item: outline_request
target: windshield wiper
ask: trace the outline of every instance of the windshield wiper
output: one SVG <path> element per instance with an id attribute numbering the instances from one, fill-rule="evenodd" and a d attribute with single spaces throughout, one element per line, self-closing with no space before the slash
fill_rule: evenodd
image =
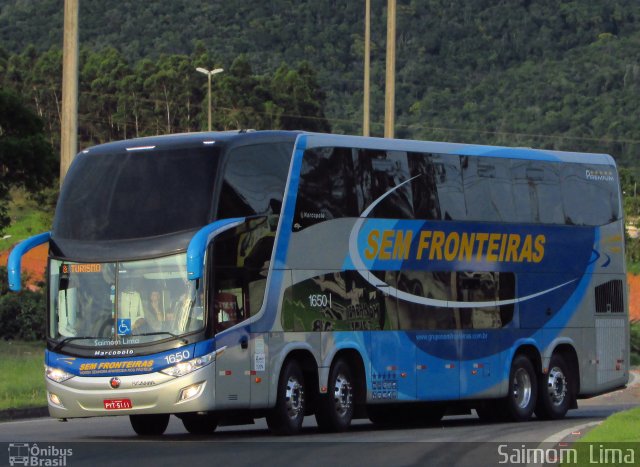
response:
<path id="1" fill-rule="evenodd" d="M 71 336 L 73 337 L 68 337 L 57 343 L 53 350 L 55 352 L 59 350 L 65 345 L 70 342 L 75 340 L 88 339 L 95 339 L 95 337 L 89 336 Z"/>
<path id="2" fill-rule="evenodd" d="M 167 331 L 158 331 L 156 332 L 151 332 L 139 334 L 132 335 L 131 337 L 152 336 L 163 335 L 167 335 L 171 337 L 171 338 L 178 339 L 181 337 L 177 335 Z M 188 339 L 182 338 L 181 339 L 183 343 L 188 343 Z"/>

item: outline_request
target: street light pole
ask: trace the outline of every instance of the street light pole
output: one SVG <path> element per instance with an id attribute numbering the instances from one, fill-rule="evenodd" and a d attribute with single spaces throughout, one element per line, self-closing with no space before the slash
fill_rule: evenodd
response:
<path id="1" fill-rule="evenodd" d="M 211 131 L 212 125 L 212 97 L 211 84 L 212 76 L 219 73 L 225 71 L 221 68 L 213 69 L 214 70 L 209 70 L 199 67 L 196 70 L 208 76 L 208 131 Z"/>

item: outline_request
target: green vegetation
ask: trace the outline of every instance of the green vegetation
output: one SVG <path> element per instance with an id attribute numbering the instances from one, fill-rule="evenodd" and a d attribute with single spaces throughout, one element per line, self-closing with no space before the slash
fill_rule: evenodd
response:
<path id="1" fill-rule="evenodd" d="M 8 204 L 8 216 L 11 220 L 11 224 L 7 228 L 3 230 L 0 236 L 0 252 L 8 250 L 19 241 L 42 232 L 50 230 L 52 222 L 53 208 L 50 204 L 41 204 L 42 200 L 31 195 L 21 189 L 16 189 L 11 191 L 11 200 Z M 1 239 L 6 236 L 9 238 Z"/>
<path id="2" fill-rule="evenodd" d="M 24 340 L 29 341 L 44 340 L 46 332 L 46 303 L 44 290 L 32 291 L 26 288 L 17 293 L 8 293 L 8 280 L 6 267 L 0 266 L 0 324 L 0 339 L 11 340 Z"/>
<path id="3" fill-rule="evenodd" d="M 640 424 L 640 407 L 617 413 L 609 417 L 600 425 L 591 430 L 577 442 L 571 445 L 571 449 L 577 449 L 577 462 L 564 463 L 562 467 L 575 466 L 602 465 L 637 465 L 637 457 L 640 453 L 639 445 L 640 441 L 640 432 L 638 428 Z"/>
<path id="4" fill-rule="evenodd" d="M 247 2 L 232 0 L 202 4 L 185 0 L 132 2 L 87 0 L 81 5 L 80 145 L 138 135 L 203 129 L 206 119 L 206 78 L 195 71 L 196 66 L 224 68 L 226 72 L 213 78 L 216 128 L 286 128 L 289 124 L 305 128 L 325 115 L 333 131 L 356 134 L 361 132 L 362 115 L 364 2 L 338 2 L 334 0 Z M 636 0 L 564 0 L 478 1 L 404 0 L 397 5 L 396 118 L 398 137 L 606 152 L 614 155 L 623 166 L 635 167 L 640 139 L 640 131 L 635 118 L 640 101 L 640 5 Z M 7 4 L 0 12 L 0 42 L 7 49 L 0 54 L 0 82 L 19 91 L 43 117 L 52 135 L 57 134 L 60 96 L 60 52 L 63 9 L 56 0 L 37 0 Z M 372 134 L 382 135 L 386 26 L 386 1 L 372 0 Z M 305 86 L 305 71 L 299 68 L 304 61 L 312 63 L 318 90 Z M 231 71 L 240 55 L 243 61 Z"/>
<path id="5" fill-rule="evenodd" d="M 0 380 L 0 409 L 37 407 L 46 405 L 46 393 L 43 372 L 43 360 L 44 344 L 40 342 L 34 342 L 6 341 L 0 340 L 0 372 L 3 376 Z"/>
<path id="6" fill-rule="evenodd" d="M 640 432 L 638 428 L 640 425 L 640 406 L 636 408 L 615 414 L 606 419 L 604 423 L 589 431 L 584 437 L 580 439 L 580 442 L 590 443 L 601 442 L 640 442 Z"/>
<path id="7" fill-rule="evenodd" d="M 16 94 L 0 88 L 0 234 L 10 222 L 7 209 L 11 189 L 20 187 L 34 193 L 45 188 L 51 184 L 55 177 L 56 160 L 51 145 L 45 136 L 43 129 L 43 122 L 31 109 L 27 108 Z"/>

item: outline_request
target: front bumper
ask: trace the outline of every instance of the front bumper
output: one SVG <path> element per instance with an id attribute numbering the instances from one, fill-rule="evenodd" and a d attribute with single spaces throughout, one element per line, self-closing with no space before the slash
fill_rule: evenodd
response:
<path id="1" fill-rule="evenodd" d="M 129 376 L 119 376 L 119 387 L 114 389 L 111 385 L 112 376 L 91 377 L 87 376 L 75 376 L 61 383 L 58 383 L 46 378 L 49 413 L 54 418 L 71 418 L 122 415 L 197 412 L 215 410 L 215 361 L 206 366 L 181 377 L 174 377 L 158 372 L 148 374 Z M 104 400 L 129 400 L 132 408 L 106 409 Z M 181 391 L 194 385 L 200 385 L 198 391 L 194 391 L 193 397 L 180 401 Z M 56 395 L 60 405 L 53 402 L 51 395 Z"/>

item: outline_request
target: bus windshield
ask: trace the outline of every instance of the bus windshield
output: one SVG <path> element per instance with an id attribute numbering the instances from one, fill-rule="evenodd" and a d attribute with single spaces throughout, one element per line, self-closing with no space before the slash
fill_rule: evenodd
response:
<path id="1" fill-rule="evenodd" d="M 205 326 L 201 296 L 194 281 L 187 280 L 185 253 L 162 258 L 139 261 L 106 263 L 77 263 L 52 259 L 50 265 L 50 320 L 49 337 L 62 343 L 72 342 L 77 345 L 112 345 L 149 343 L 200 330 Z"/>
<path id="2" fill-rule="evenodd" d="M 166 150 L 148 149 L 133 152 L 121 151 L 101 154 L 85 153 L 79 154 L 68 174 L 56 210 L 53 229 L 57 238 L 86 241 L 122 240 L 157 236 L 197 228 L 210 223 L 215 177 L 220 149 L 215 147 Z"/>

